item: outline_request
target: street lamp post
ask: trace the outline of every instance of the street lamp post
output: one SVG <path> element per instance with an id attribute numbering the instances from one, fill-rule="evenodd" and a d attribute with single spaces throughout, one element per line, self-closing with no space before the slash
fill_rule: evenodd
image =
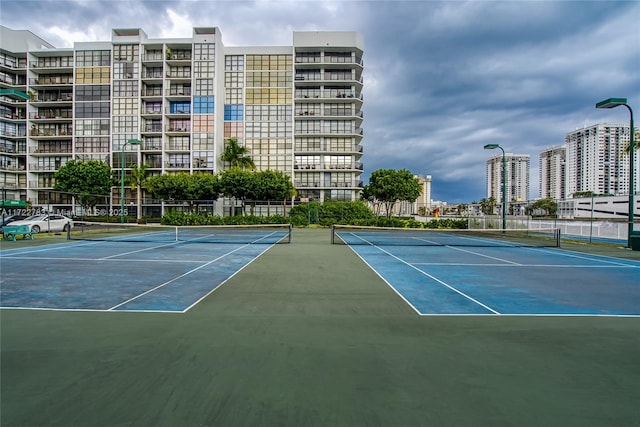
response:
<path id="1" fill-rule="evenodd" d="M 633 112 L 631 108 L 627 103 L 627 98 L 610 98 L 605 100 L 601 101 L 596 104 L 596 108 L 603 109 L 608 109 L 617 107 L 622 105 L 628 109 L 630 116 L 630 136 L 629 153 L 630 157 L 629 162 L 629 197 L 628 228 L 628 240 L 627 247 L 632 249 L 632 238 L 634 227 L 634 198 L 635 194 L 634 185 L 634 160 L 635 156 L 634 147 L 634 127 Z"/>
<path id="2" fill-rule="evenodd" d="M 123 144 L 121 154 L 121 192 L 120 196 L 121 200 L 120 221 L 122 223 L 124 223 L 124 210 L 125 202 L 124 204 L 125 186 L 125 149 L 127 144 L 134 145 L 138 145 L 142 144 L 142 141 L 138 139 L 129 139 Z"/>
<path id="3" fill-rule="evenodd" d="M 506 182 L 506 155 L 504 149 L 498 144 L 486 144 L 483 149 L 494 149 L 499 148 L 502 152 L 502 226 L 503 232 L 507 229 L 506 212 L 507 212 L 506 205 L 507 201 Z"/>

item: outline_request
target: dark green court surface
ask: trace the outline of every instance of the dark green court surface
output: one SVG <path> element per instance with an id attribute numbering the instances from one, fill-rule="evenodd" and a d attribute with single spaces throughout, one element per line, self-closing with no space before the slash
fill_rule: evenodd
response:
<path id="1" fill-rule="evenodd" d="M 627 426 L 640 425 L 640 320 L 636 317 L 419 316 L 346 246 L 330 245 L 328 230 L 294 230 L 292 245 L 276 245 L 185 314 L 0 310 L 1 377 L 0 426 L 27 426 Z"/>

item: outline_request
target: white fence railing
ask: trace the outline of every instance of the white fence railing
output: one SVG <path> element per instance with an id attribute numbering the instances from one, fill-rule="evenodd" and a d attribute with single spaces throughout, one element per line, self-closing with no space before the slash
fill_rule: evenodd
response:
<path id="1" fill-rule="evenodd" d="M 599 221 L 583 221 L 556 219 L 536 219 L 526 216 L 509 216 L 506 221 L 507 229 L 559 229 L 562 236 L 574 236 L 588 239 L 589 241 L 599 239 L 609 239 L 626 241 L 628 236 L 628 224 L 624 222 L 603 220 Z M 472 216 L 468 218 L 468 228 L 473 229 L 498 229 L 502 228 L 502 218 L 497 216 Z"/>

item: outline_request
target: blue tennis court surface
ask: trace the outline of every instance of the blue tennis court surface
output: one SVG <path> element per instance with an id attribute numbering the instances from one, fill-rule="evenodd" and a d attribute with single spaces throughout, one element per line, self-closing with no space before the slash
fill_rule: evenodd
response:
<path id="1" fill-rule="evenodd" d="M 155 243 L 151 242 L 79 242 L 2 251 L 0 262 L 1 271 L 0 308 L 119 311 L 146 311 L 185 312 L 272 246 L 264 244 Z"/>
<path id="2" fill-rule="evenodd" d="M 604 257 L 548 248 L 506 247 L 398 246 L 353 245 L 352 249 L 420 315 L 446 314 L 451 315 L 605 315 L 640 316 L 640 262 Z"/>

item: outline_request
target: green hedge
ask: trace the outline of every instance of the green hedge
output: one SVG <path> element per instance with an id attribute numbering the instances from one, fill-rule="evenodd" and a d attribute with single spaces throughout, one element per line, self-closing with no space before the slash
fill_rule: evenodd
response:
<path id="1" fill-rule="evenodd" d="M 334 224 L 349 225 L 406 228 L 429 228 L 452 229 L 467 229 L 467 219 L 433 219 L 427 222 L 420 222 L 411 217 L 376 217 L 369 207 L 360 201 L 352 202 L 326 202 L 322 203 L 316 202 L 306 203 L 293 207 L 287 217 L 280 215 L 263 216 L 243 215 L 231 216 L 207 215 L 179 212 L 168 212 L 162 218 L 162 224 L 171 225 L 243 225 L 266 224 L 285 224 L 290 223 L 294 226 L 301 227 L 316 225 L 327 227 Z"/>
<path id="2" fill-rule="evenodd" d="M 281 215 L 262 216 L 242 215 L 233 216 L 205 215 L 191 213 L 175 212 L 168 212 L 162 218 L 162 224 L 182 226 L 191 225 L 245 225 L 268 224 L 285 224 L 289 223 L 289 219 Z"/>

